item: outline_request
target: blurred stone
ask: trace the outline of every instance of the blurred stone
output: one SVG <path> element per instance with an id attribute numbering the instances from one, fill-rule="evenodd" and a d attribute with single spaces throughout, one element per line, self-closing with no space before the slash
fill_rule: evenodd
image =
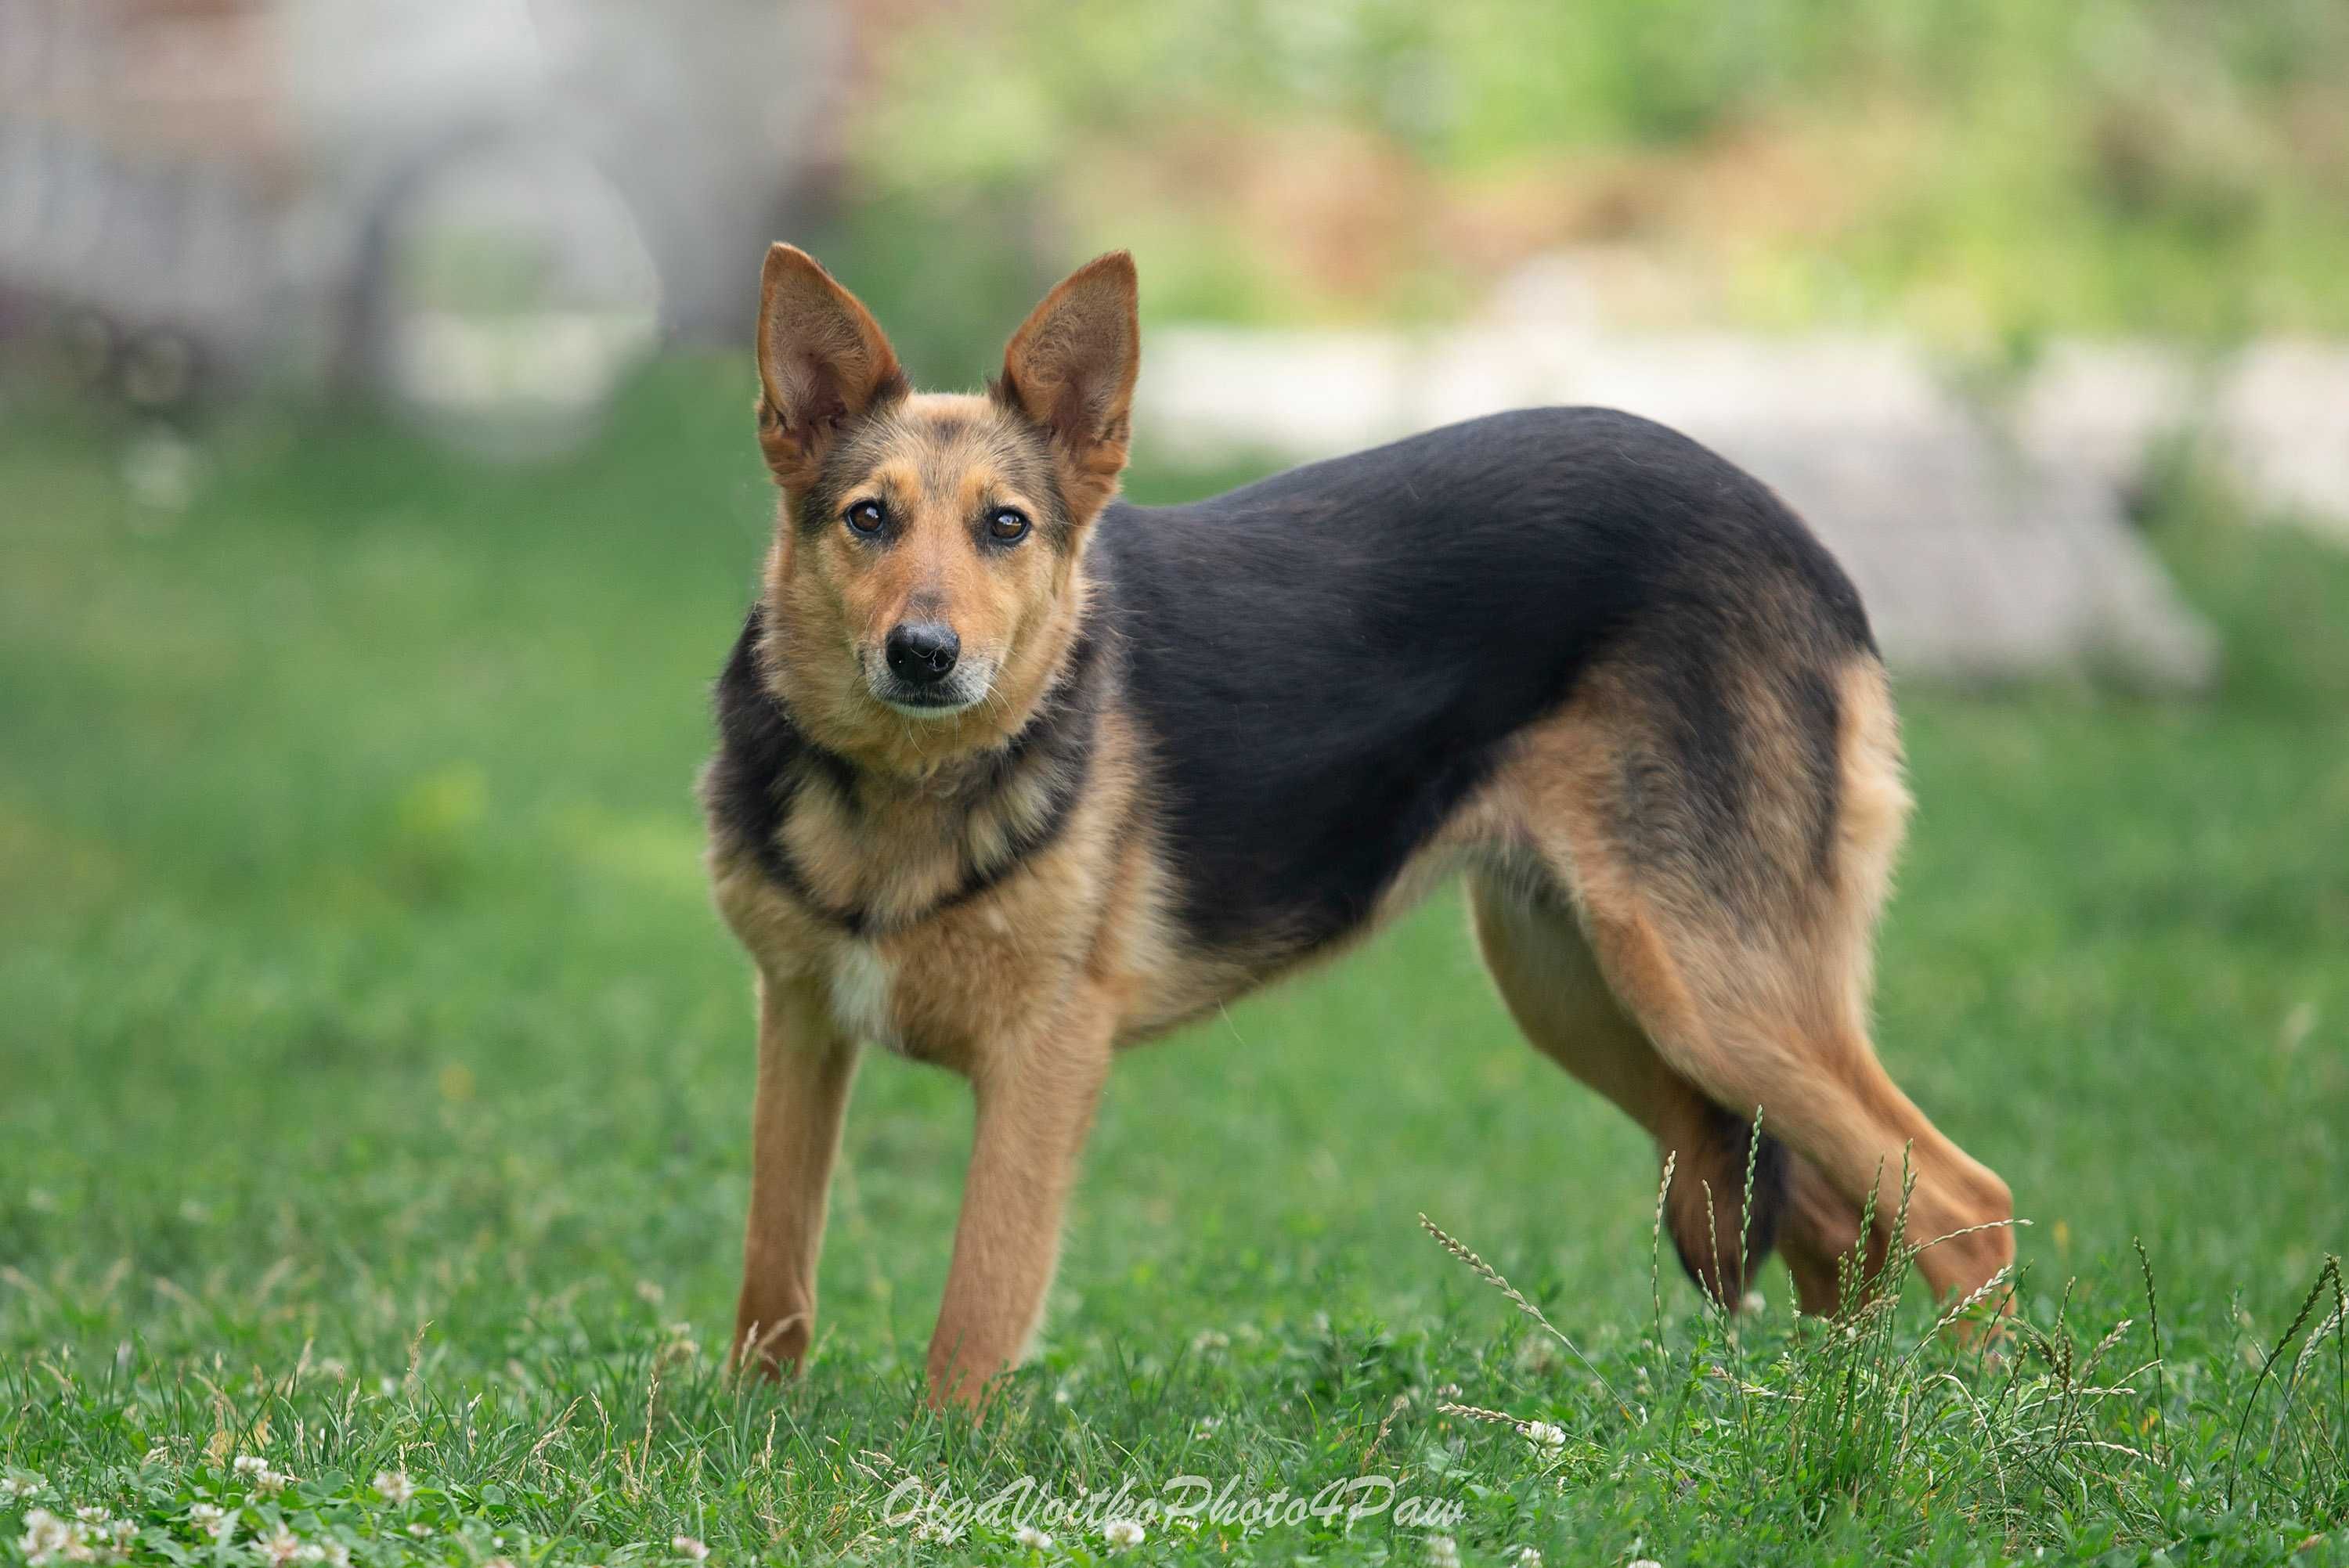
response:
<path id="1" fill-rule="evenodd" d="M 1601 336 L 1568 311 L 1525 310 L 1526 318 L 1433 335 L 1258 333 L 1191 327 L 1154 333 L 1142 385 L 1142 426 L 1151 448 L 1195 459 L 1250 457 L 1295 460 L 1328 456 L 1479 414 L 1534 404 L 1601 404 L 1651 417 L 1704 441 L 1772 484 L 1830 545 L 1861 588 L 1888 657 L 1897 669 L 1975 681 L 2068 672 L 2159 688 L 2199 689 L 2216 671 L 2215 639 L 2181 601 L 2125 514 L 2110 479 L 2085 464 L 2057 466 L 2001 437 L 1899 339 L 1832 335 L 1775 340 L 1728 335 Z"/>
<path id="2" fill-rule="evenodd" d="M 2261 505 L 2310 522 L 2349 542 L 2349 345 L 2273 338 L 2255 343 L 2235 359 L 2219 387 L 2211 421 L 2224 462 Z"/>
<path id="3" fill-rule="evenodd" d="M 2106 486 L 2089 474 L 2030 463 L 1976 426 L 1957 424 L 1930 432 L 1879 432 L 1862 441 L 1828 430 L 1754 427 L 1718 432 L 1710 444 L 1769 482 L 1821 535 L 1860 587 L 1888 660 L 1895 668 L 1970 680 L 1998 680 L 2041 674 L 2074 674 L 2158 689 L 2201 690 L 2217 673 L 2214 635 L 2184 603 Z"/>
<path id="4" fill-rule="evenodd" d="M 2349 542 L 2349 345 L 2280 338 L 2257 341 L 2230 355 L 2208 356 L 2153 344 L 2062 342 L 2051 347 L 2013 407 L 2013 427 L 2019 442 L 2044 460 L 2084 469 L 2119 487 L 2142 483 L 2165 449 L 2183 444 L 2240 489 L 2257 518 L 2294 521 L 2334 539 Z"/>

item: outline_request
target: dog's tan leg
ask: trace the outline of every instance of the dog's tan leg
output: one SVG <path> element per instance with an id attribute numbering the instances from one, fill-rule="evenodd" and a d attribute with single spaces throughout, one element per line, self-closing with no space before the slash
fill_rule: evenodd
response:
<path id="1" fill-rule="evenodd" d="M 1601 921 L 1598 947 L 1620 995 L 1645 1019 L 1665 1058 L 1723 1100 L 1762 1105 L 1774 1130 L 1816 1165 L 1847 1202 L 1857 1205 L 1874 1196 L 1875 1212 L 1889 1222 L 1901 1211 L 1903 1168 L 1914 1175 L 1905 1240 L 1920 1243 L 2012 1219 L 2012 1197 L 2004 1182 L 1941 1134 L 1886 1074 L 1864 1032 L 1722 1004 L 1694 989 L 1645 918 L 1611 916 Z M 2013 1258 L 2012 1233 L 2000 1227 L 1953 1237 L 1925 1251 L 1917 1266 L 1938 1295 L 1970 1293 Z"/>
<path id="2" fill-rule="evenodd" d="M 1889 1227 L 1901 1209 L 1904 1162 L 1916 1179 L 1906 1238 L 1916 1243 L 1970 1230 L 1923 1253 L 1919 1269 L 1940 1295 L 1970 1293 L 2013 1258 L 2011 1196 L 2003 1181 L 1942 1135 L 1886 1075 L 1868 1035 L 1873 930 L 1907 810 L 1896 732 L 1881 667 L 1862 657 L 1833 674 L 1835 788 L 1822 801 L 1811 744 L 1776 680 L 1754 676 L 1732 688 L 1724 723 L 1746 758 L 1740 793 L 1731 801 L 1706 793 L 1684 770 L 1682 717 L 1637 661 L 1594 676 L 1553 725 L 1530 738 L 1513 779 L 1516 808 L 1552 880 L 1569 892 L 1607 987 L 1668 1068 L 1722 1108 L 1763 1108 L 1766 1128 L 1813 1167 L 1816 1181 L 1795 1170 L 1790 1204 L 1801 1232 L 1792 1250 L 1806 1302 L 1824 1307 L 1833 1289 L 1836 1253 L 1857 1240 L 1857 1209 L 1872 1198 L 1878 1224 Z"/>
<path id="3" fill-rule="evenodd" d="M 799 1366 L 811 1342 L 816 1305 L 816 1278 L 829 1187 L 856 1061 L 855 1046 L 840 1036 L 812 989 L 802 982 L 775 983 L 760 982 L 759 1062 L 753 1120 L 752 1183 L 733 1350 L 736 1364 L 770 1375 Z"/>
<path id="4" fill-rule="evenodd" d="M 1064 1207 L 1107 1075 L 1113 1022 L 1108 1006 L 1089 1001 L 1050 1030 L 989 1057 L 972 1077 L 977 1109 L 975 1138 L 944 1300 L 927 1358 L 932 1404 L 980 1405 L 991 1379 L 1016 1362 L 1038 1326 L 1055 1267 Z"/>
<path id="5" fill-rule="evenodd" d="M 1580 1081 L 1611 1099 L 1670 1151 L 1706 1106 L 1700 1093 L 1663 1064 L 1637 1026 L 1611 995 L 1569 910 L 1479 872 L 1467 882 L 1474 932 L 1502 999 L 1528 1041 Z"/>
<path id="6" fill-rule="evenodd" d="M 1780 1247 L 1795 1282 L 1797 1305 L 1804 1313 L 1831 1316 L 1844 1306 L 1846 1271 L 1857 1269 L 1851 1286 L 1864 1297 L 1866 1285 L 1881 1273 L 1887 1259 L 1888 1224 L 1872 1227 L 1866 1233 L 1864 1250 L 1861 1211 L 1809 1161 L 1797 1156 L 1793 1166 L 1788 1211 L 1780 1235 Z"/>
<path id="7" fill-rule="evenodd" d="M 1732 1307 L 1741 1300 L 1749 1283 L 1738 1212 L 1743 1162 L 1711 1160 L 1719 1118 L 1702 1094 L 1662 1062 L 1640 1028 L 1612 996 L 1569 910 L 1538 890 L 1515 886 L 1481 872 L 1469 877 L 1470 906 L 1477 942 L 1501 997 L 1531 1045 L 1630 1116 L 1656 1142 L 1659 1157 L 1673 1159 L 1675 1191 L 1695 1195 L 1696 1223 L 1707 1222 L 1700 1181 L 1713 1182 L 1710 1234 L 1692 1242 L 1689 1262 L 1703 1289 Z"/>
<path id="8" fill-rule="evenodd" d="M 1605 845 L 1594 843 L 1576 855 L 1594 949 L 1611 990 L 1639 1022 L 1666 1063 L 1721 1104 L 1762 1106 L 1769 1128 L 1814 1165 L 1847 1205 L 1862 1205 L 1872 1191 L 1878 1221 L 1889 1223 L 1900 1210 L 1903 1165 L 1915 1175 L 1906 1239 L 1920 1243 L 1974 1227 L 2000 1225 L 2013 1217 L 2011 1194 L 2003 1182 L 1940 1133 L 1884 1072 L 1865 1030 L 1853 976 L 1817 966 L 1837 959 L 1832 934 L 1772 950 L 1718 933 L 1668 900 L 1651 898 L 1637 886 L 1635 870 L 1611 863 Z M 2013 1258 L 2013 1234 L 1996 1227 L 1942 1242 L 1919 1258 L 1920 1272 L 1944 1296 L 1971 1291 Z M 1816 1299 L 1827 1288 L 1816 1271 L 1804 1289 Z"/>
<path id="9" fill-rule="evenodd" d="M 1580 1081 L 1608 1098 L 1655 1140 L 1660 1157 L 1674 1157 L 1674 1185 L 1700 1222 L 1706 1204 L 1699 1182 L 1713 1185 L 1711 1243 L 1698 1243 L 1692 1261 L 1702 1286 L 1727 1305 L 1741 1301 L 1756 1259 L 1741 1260 L 1739 1229 L 1744 1152 L 1720 1149 L 1721 1115 L 1696 1087 L 1664 1063 L 1645 1034 L 1611 995 L 1584 934 L 1559 894 L 1515 884 L 1504 875 L 1480 872 L 1469 878 L 1470 904 L 1479 946 L 1503 1000 L 1528 1041 Z M 1794 1277 L 1798 1306 L 1814 1315 L 1832 1314 L 1840 1305 L 1839 1269 L 1860 1239 L 1860 1214 L 1808 1161 L 1790 1152 L 1788 1203 L 1775 1233 Z M 1880 1242 L 1874 1250 L 1873 1264 L 1883 1262 Z"/>

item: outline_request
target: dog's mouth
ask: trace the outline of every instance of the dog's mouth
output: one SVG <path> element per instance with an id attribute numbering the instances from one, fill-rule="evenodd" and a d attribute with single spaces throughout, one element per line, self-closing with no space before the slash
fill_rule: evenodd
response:
<path id="1" fill-rule="evenodd" d="M 985 658 L 967 659 L 946 676 L 934 682 L 916 683 L 902 678 L 875 657 L 864 660 L 866 685 L 873 696 L 884 706 L 905 717 L 926 719 L 942 719 L 962 713 L 985 700 L 990 686 L 996 661 Z"/>

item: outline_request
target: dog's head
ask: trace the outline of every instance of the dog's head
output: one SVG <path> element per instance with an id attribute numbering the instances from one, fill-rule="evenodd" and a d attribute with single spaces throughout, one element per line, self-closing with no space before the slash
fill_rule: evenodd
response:
<path id="1" fill-rule="evenodd" d="M 867 310 L 802 251 L 777 243 L 763 265 L 758 338 L 760 445 L 784 495 L 767 580 L 771 676 L 813 738 L 845 753 L 912 768 L 999 740 L 1024 722 L 1068 645 L 1082 609 L 1080 564 L 1091 524 L 1113 494 L 1125 460 L 1139 349 L 1134 266 L 1124 252 L 1099 257 L 1059 284 L 1011 337 L 1001 371 L 981 396 L 913 393 L 885 337 Z"/>

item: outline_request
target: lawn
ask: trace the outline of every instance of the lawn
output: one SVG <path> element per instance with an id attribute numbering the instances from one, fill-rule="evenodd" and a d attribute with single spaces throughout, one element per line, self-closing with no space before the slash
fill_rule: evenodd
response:
<path id="1" fill-rule="evenodd" d="M 126 501 L 104 435 L 18 409 L 0 447 L 0 1563 L 48 1547 L 39 1519 L 103 1510 L 59 1553 L 204 1563 L 654 1563 L 791 1560 L 1046 1563 L 1112 1556 L 1100 1517 L 1142 1522 L 1131 1561 L 1445 1563 L 1629 1563 L 2349 1562 L 2349 1368 L 2336 1269 L 2349 1222 L 2349 561 L 2177 486 L 2153 522 L 2185 586 L 2227 634 L 2228 682 L 2207 702 L 2156 705 L 2069 691 L 1903 694 L 1920 813 L 1883 949 L 1880 1039 L 1892 1070 L 1951 1133 L 2010 1179 L 2024 1215 L 2016 1329 L 1994 1358 L 1936 1336 L 1922 1288 L 1845 1328 L 1795 1321 L 1783 1272 L 1732 1334 L 1653 1249 L 1654 1156 L 1625 1122 L 1514 1039 L 1445 897 L 1350 961 L 1122 1062 L 1087 1164 L 1043 1349 L 982 1426 L 927 1415 L 918 1387 L 969 1130 L 959 1083 L 892 1059 L 867 1064 L 833 1200 L 818 1349 L 800 1383 L 739 1388 L 722 1372 L 745 1192 L 752 1050 L 746 970 L 705 899 L 690 781 L 710 738 L 705 696 L 750 590 L 769 508 L 737 369 L 680 363 L 648 379 L 595 451 L 552 472 L 482 471 L 365 424 L 227 436 L 191 511 L 155 515 Z M 1423 1213 L 1496 1266 L 1557 1327 L 1551 1335 L 1421 1230 Z M 1185 1501 L 1184 1475 L 1230 1487 L 1221 1516 L 1169 1521 L 1115 1491 Z M 893 1521 L 910 1497 L 984 1499 L 1013 1488 L 995 1517 Z M 1153 499 L 1216 482 L 1157 472 L 1132 487 Z M 1242 1503 L 1308 1499 L 1252 1531 Z"/>

